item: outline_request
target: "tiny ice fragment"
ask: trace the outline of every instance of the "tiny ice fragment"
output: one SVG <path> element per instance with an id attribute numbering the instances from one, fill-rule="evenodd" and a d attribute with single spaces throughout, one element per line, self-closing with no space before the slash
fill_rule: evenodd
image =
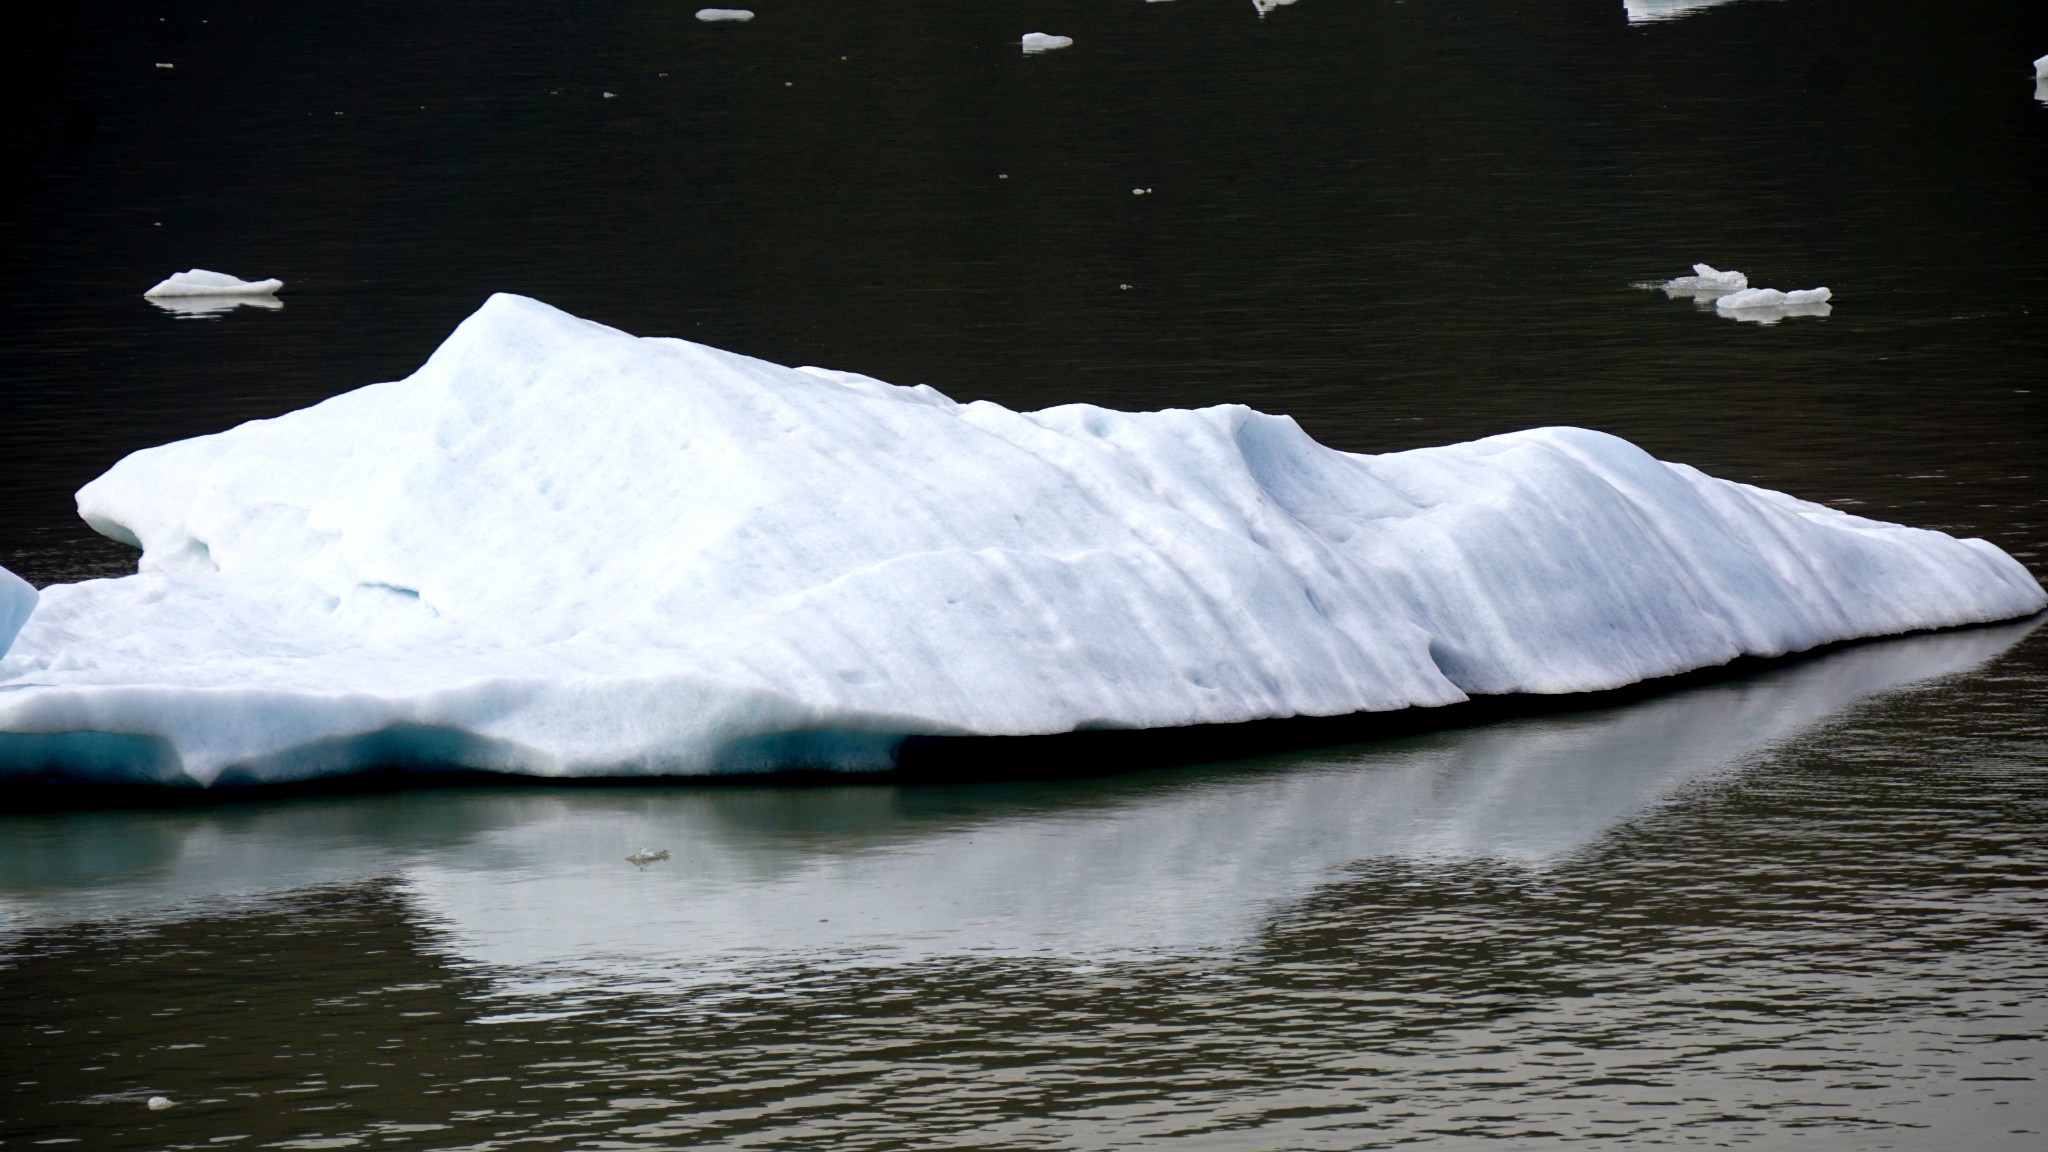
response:
<path id="1" fill-rule="evenodd" d="M 155 64 L 155 67 L 159 69 L 174 69 L 175 65 L 172 63 L 164 63 L 160 62 Z"/>
<path id="2" fill-rule="evenodd" d="M 696 11 L 695 15 L 698 20 L 706 22 L 733 21 L 751 21 L 755 14 L 751 10 L 741 9 L 707 8 Z"/>
<path id="3" fill-rule="evenodd" d="M 173 274 L 144 293 L 145 298 L 158 297 L 242 295 L 265 295 L 278 291 L 284 286 L 282 281 L 273 278 L 251 282 L 221 273 L 195 268 L 182 273 Z"/>
<path id="4" fill-rule="evenodd" d="M 639 867 L 644 867 L 651 863 L 669 859 L 670 853 L 665 849 L 658 850 L 648 849 L 643 849 L 624 857 L 627 861 Z"/>
<path id="5" fill-rule="evenodd" d="M 1028 54 L 1043 52 L 1070 46 L 1073 42 L 1072 37 L 1035 32 L 1024 34 L 1021 40 L 1022 51 Z"/>
<path id="6" fill-rule="evenodd" d="M 173 1106 L 173 1101 L 167 1097 L 160 1095 L 148 1097 L 147 1106 L 150 1110 L 155 1111 L 167 1109 Z"/>
<path id="7" fill-rule="evenodd" d="M 616 98 L 616 94 L 609 91 L 604 91 L 602 94 L 602 98 L 607 99 L 611 99 Z"/>
<path id="8" fill-rule="evenodd" d="M 1268 13 L 1280 7 L 1292 4 L 1297 0 L 1253 0 L 1253 5 L 1259 17 L 1263 18 Z"/>

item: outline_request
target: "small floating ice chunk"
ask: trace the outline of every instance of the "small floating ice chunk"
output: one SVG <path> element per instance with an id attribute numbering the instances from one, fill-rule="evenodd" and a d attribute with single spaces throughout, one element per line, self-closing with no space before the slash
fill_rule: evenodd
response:
<path id="1" fill-rule="evenodd" d="M 1024 34 L 1021 40 L 1022 51 L 1028 54 L 1033 54 L 1068 47 L 1073 43 L 1072 37 L 1035 32 Z"/>
<path id="2" fill-rule="evenodd" d="M 1793 305 L 1824 304 L 1831 299 L 1831 291 L 1824 287 L 1814 289 L 1794 291 L 1789 293 L 1773 289 L 1748 289 L 1718 298 L 1715 302 L 1717 310 L 1727 311 Z"/>
<path id="3" fill-rule="evenodd" d="M 275 293 L 284 286 L 282 281 L 273 278 L 257 281 L 244 281 L 226 274 L 195 268 L 182 273 L 173 274 L 144 293 L 145 298 L 259 295 Z"/>
<path id="4" fill-rule="evenodd" d="M 1703 263 L 1693 265 L 1694 275 L 1678 277 L 1666 282 L 1664 288 L 1673 296 L 1702 293 L 1738 292 L 1749 287 L 1746 275 L 1738 271 L 1722 271 Z"/>
<path id="5" fill-rule="evenodd" d="M 2037 58 L 2034 62 L 2035 75 L 2037 79 L 2048 79 L 2048 55 L 2044 55 L 2043 57 Z"/>
<path id="6" fill-rule="evenodd" d="M 35 608 L 39 595 L 35 588 L 5 568 L 0 566 L 0 656 L 4 656 L 12 642 Z"/>
<path id="7" fill-rule="evenodd" d="M 173 1107 L 174 1102 L 170 1098 L 160 1095 L 155 1095 L 148 1098 L 147 1107 L 153 1111 L 159 1111 Z"/>
<path id="8" fill-rule="evenodd" d="M 666 860 L 670 858 L 669 850 L 642 849 L 626 856 L 625 860 L 637 866 L 643 868 L 652 863 Z"/>
<path id="9" fill-rule="evenodd" d="M 755 15 L 751 10 L 741 9 L 707 8 L 698 10 L 695 14 L 697 20 L 707 22 L 740 21 L 751 21 Z"/>
<path id="10" fill-rule="evenodd" d="M 1277 8 L 1295 3 L 1297 0 L 1252 0 L 1255 10 L 1260 18 Z"/>

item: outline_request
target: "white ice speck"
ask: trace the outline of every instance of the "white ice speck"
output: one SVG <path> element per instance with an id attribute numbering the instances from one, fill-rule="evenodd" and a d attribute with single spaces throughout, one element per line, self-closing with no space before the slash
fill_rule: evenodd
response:
<path id="1" fill-rule="evenodd" d="M 1068 47 L 1073 43 L 1072 37 L 1035 32 L 1024 34 L 1020 41 L 1023 52 L 1033 54 Z"/>
<path id="2" fill-rule="evenodd" d="M 155 67 L 159 69 L 174 69 L 175 65 L 172 63 L 166 63 L 160 62 L 155 64 Z"/>
<path id="3" fill-rule="evenodd" d="M 756 14 L 750 10 L 742 9 L 707 8 L 698 10 L 695 14 L 696 19 L 706 22 L 751 21 Z"/>
<path id="4" fill-rule="evenodd" d="M 147 1106 L 150 1110 L 155 1111 L 171 1108 L 174 1102 L 170 1098 L 160 1095 L 148 1097 Z"/>

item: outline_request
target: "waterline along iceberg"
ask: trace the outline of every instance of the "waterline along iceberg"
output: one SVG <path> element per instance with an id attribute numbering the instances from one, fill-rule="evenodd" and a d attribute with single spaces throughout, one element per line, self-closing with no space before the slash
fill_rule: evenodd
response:
<path id="1" fill-rule="evenodd" d="M 467 319 L 416 373 L 273 419 L 132 454 L 78 493 L 79 511 L 95 529 L 143 549 L 136 576 L 47 587 L 0 665 L 0 771 L 201 784 L 298 778 L 415 763 L 573 776 L 887 767 L 905 734 L 1032 734 L 1096 727 L 1154 727 L 1450 704 L 1473 694 L 1582 692 L 1842 639 L 2026 616 L 2048 600 L 2023 566 L 1988 543 L 1867 520 L 1662 461 L 1600 432 L 1554 427 L 1374 458 L 1322 448 L 1289 419 L 1235 406 L 1131 414 L 1075 404 L 1028 414 L 845 373 L 783 367 L 677 340 L 639 338 L 504 294 Z"/>

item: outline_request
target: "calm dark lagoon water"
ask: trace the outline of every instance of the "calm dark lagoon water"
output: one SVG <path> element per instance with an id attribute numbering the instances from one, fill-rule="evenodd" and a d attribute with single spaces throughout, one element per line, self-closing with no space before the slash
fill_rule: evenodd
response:
<path id="1" fill-rule="evenodd" d="M 1751 0 L 1699 5 L 1601 0 L 1305 0 L 1261 14 L 1248 0 L 758 1 L 752 23 L 708 26 L 674 2 L 285 5 L 121 2 L 49 7 L 19 25 L 0 255 L 0 562 L 38 583 L 130 571 L 133 555 L 76 522 L 69 494 L 125 453 L 403 375 L 492 290 L 519 291 L 613 325 L 1030 408 L 1080 399 L 1129 409 L 1236 401 L 1291 414 L 1327 444 L 1378 452 L 1557 422 L 1611 430 L 1663 456 L 1876 516 L 1990 538 L 2048 576 L 2048 118 L 2028 62 L 2048 51 L 2048 7 L 2020 0 Z M 1954 1149 L 2040 1147 L 2048 1102 L 2048 631 L 2027 624 L 1879 643 L 1631 704 L 1265 759 L 1073 781 L 787 788 L 456 789 L 153 810 L 0 815 L 0 1144 L 10 1148 L 1305 1148 L 1635 1145 Z M 1832 315 L 1743 324 L 1634 287 L 1699 260 L 1779 288 L 1832 287 Z M 138 299 L 148 284 L 192 265 L 287 281 L 282 308 L 185 319 Z M 1072 49 L 1025 58 L 1023 31 L 1072 35 Z"/>

